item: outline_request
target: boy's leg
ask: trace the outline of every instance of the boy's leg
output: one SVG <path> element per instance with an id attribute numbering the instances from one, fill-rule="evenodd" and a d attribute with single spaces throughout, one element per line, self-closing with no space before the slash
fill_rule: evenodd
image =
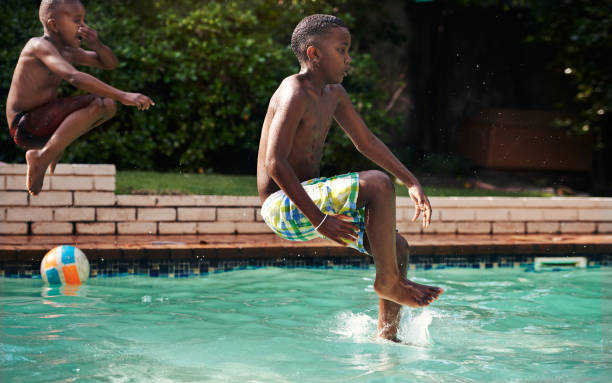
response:
<path id="1" fill-rule="evenodd" d="M 65 117 L 43 147 L 39 149 L 31 149 L 26 152 L 26 160 L 28 165 L 27 184 L 28 189 L 31 194 L 38 194 L 42 188 L 44 177 L 46 170 L 50 165 L 53 169 L 56 163 L 67 146 L 79 137 L 94 127 L 99 125 L 114 116 L 116 109 L 116 103 L 111 99 L 94 96 L 88 104 Z M 50 115 L 56 114 L 58 115 L 65 110 L 66 106 L 61 100 L 57 100 L 57 109 L 52 109 L 48 108 L 42 111 L 31 112 L 31 121 L 45 121 L 43 113 Z M 39 112 L 39 116 L 33 113 Z"/>
<path id="2" fill-rule="evenodd" d="M 379 303 L 378 330 L 378 335 L 385 339 L 397 342 L 401 341 L 397 337 L 397 332 L 401 317 L 401 305 L 392 301 L 380 298 Z M 407 241 L 398 233 L 396 233 L 396 258 L 401 278 L 406 276 L 409 260 L 409 246 Z M 417 284 L 408 280 L 406 282 L 430 291 L 428 292 L 437 296 L 439 292 L 437 288 L 429 286 Z M 367 236 L 364 239 L 364 244 L 367 250 L 371 253 L 371 248 Z"/>
<path id="3" fill-rule="evenodd" d="M 396 246 L 395 193 L 392 181 L 385 173 L 378 171 L 359 172 L 359 184 L 358 207 L 365 207 L 366 223 L 366 233 L 376 267 L 376 280 L 374 284 L 374 289 L 381 298 L 400 304 L 415 307 L 427 305 L 436 298 L 443 291 L 439 288 L 421 285 L 407 280 L 405 275 L 401 275 L 396 256 Z"/>
<path id="4" fill-rule="evenodd" d="M 401 317 L 400 313 L 401 309 L 401 305 L 397 303 L 381 298 L 380 297 L 379 302 L 378 331 L 378 335 L 386 339 L 398 342 L 397 332 Z M 407 242 L 398 232 L 396 235 L 396 257 L 400 275 L 401 277 L 405 277 L 406 275 L 409 259 L 409 247 Z"/>

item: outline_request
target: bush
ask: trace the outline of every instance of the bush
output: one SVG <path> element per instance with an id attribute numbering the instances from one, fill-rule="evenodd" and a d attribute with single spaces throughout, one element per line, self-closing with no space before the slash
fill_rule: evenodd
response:
<path id="1" fill-rule="evenodd" d="M 116 70 L 104 71 L 88 68 L 84 70 L 119 89 L 144 93 L 155 101 L 156 106 L 145 112 L 139 112 L 134 108 L 120 107 L 116 117 L 72 144 L 66 152 L 63 161 L 91 163 L 113 162 L 121 169 L 210 171 L 219 172 L 252 173 L 255 169 L 259 134 L 270 96 L 284 77 L 299 70 L 298 64 L 289 47 L 290 36 L 294 26 L 304 15 L 317 12 L 335 12 L 328 2 L 249 0 L 220 1 L 170 0 L 86 2 L 88 23 L 99 32 L 102 41 L 112 47 L 120 62 Z M 29 37 L 43 34 L 37 18 L 38 1 L 7 0 L 0 7 L 7 21 L 0 28 L 0 40 L 3 51 L 0 66 L 4 74 L 12 73 L 19 52 Z M 377 108 L 381 93 L 377 86 L 377 67 L 369 55 L 353 52 L 354 71 L 345 84 L 367 124 L 379 132 L 388 127 L 400 126 L 394 118 L 388 118 Z M 337 128 L 330 133 L 324 162 L 331 171 L 346 171 L 363 162 L 360 155 L 347 149 L 352 144 Z M 9 161 L 21 160 L 24 156 L 10 141 L 7 129 L 1 129 L 2 148 L 0 160 Z M 6 95 L 10 82 L 3 78 L 2 87 Z M 64 85 L 61 93 L 73 93 L 74 89 Z M 349 24 L 353 20 L 349 14 L 340 14 Z"/>

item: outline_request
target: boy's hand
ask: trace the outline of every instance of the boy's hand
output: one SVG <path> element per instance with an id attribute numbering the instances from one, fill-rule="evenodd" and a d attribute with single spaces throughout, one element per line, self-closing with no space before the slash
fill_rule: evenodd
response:
<path id="1" fill-rule="evenodd" d="M 98 37 L 98 32 L 92 28 L 85 24 L 84 24 L 79 27 L 78 31 L 78 35 L 81 40 L 86 42 L 89 48 L 95 51 L 100 47 L 101 43 Z"/>
<path id="2" fill-rule="evenodd" d="M 347 241 L 353 243 L 358 237 L 358 227 L 351 222 L 352 218 L 345 215 L 336 215 L 329 214 L 324 217 L 325 221 L 319 224 L 317 231 L 322 235 L 333 241 L 347 247 Z"/>
<path id="3" fill-rule="evenodd" d="M 132 93 L 126 92 L 123 96 L 119 101 L 123 104 L 129 106 L 137 106 L 139 110 L 148 110 L 150 106 L 155 105 L 155 103 L 148 97 L 142 94 L 136 93 Z"/>
<path id="4" fill-rule="evenodd" d="M 412 187 L 408 188 L 410 198 L 412 199 L 415 204 L 415 214 L 413 218 L 412 217 L 412 222 L 415 222 L 421 213 L 423 213 L 423 228 L 427 228 L 430 224 L 432 212 L 432 209 L 429 200 L 421 187 L 417 185 L 413 185 Z"/>

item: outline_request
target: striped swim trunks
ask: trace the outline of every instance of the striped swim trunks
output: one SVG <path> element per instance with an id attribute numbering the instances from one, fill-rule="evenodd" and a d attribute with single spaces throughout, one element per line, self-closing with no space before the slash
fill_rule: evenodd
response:
<path id="1" fill-rule="evenodd" d="M 368 254 L 363 244 L 365 229 L 365 208 L 357 208 L 356 204 L 359 190 L 359 180 L 358 173 L 350 173 L 329 178 L 322 177 L 303 182 L 302 186 L 318 208 L 325 214 L 340 214 L 351 217 L 351 222 L 358 226 L 358 239 L 347 243 L 349 247 L 355 248 L 361 252 Z M 265 222 L 276 234 L 285 239 L 293 241 L 304 241 L 324 237 L 315 230 L 312 224 L 281 189 L 268 197 L 264 202 L 261 212 Z"/>

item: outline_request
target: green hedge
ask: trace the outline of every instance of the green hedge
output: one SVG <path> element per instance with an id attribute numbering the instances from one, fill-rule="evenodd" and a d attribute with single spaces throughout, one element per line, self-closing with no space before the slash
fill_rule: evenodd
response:
<path id="1" fill-rule="evenodd" d="M 352 6 L 349 0 L 331 2 L 323 1 L 236 0 L 232 1 L 160 0 L 127 0 L 123 1 L 84 2 L 87 10 L 87 22 L 99 32 L 101 40 L 113 49 L 120 63 L 115 71 L 103 71 L 85 67 L 81 69 L 120 89 L 141 92 L 154 99 L 156 106 L 144 113 L 130 107 L 120 107 L 115 118 L 89 133 L 69 147 L 63 161 L 90 163 L 115 163 L 120 169 L 165 170 L 182 169 L 188 171 L 254 173 L 259 134 L 269 98 L 284 77 L 300 69 L 289 47 L 290 36 L 294 26 L 305 15 L 318 12 L 338 13 L 349 25 L 356 21 L 346 10 Z M 36 15 L 39 1 L 8 0 L 1 3 L 0 9 L 5 21 L 0 27 L 0 71 L 3 75 L 0 87 L 7 95 L 11 75 L 20 50 L 29 37 L 42 35 L 42 29 Z M 380 76 L 376 65 L 370 56 L 362 52 L 352 52 L 354 70 L 344 84 L 370 127 L 379 134 L 401 126 L 399 118 L 386 116 L 380 107 L 384 94 L 377 84 Z M 366 162 L 354 149 L 338 127 L 330 133 L 323 164 L 331 171 L 346 171 L 365 166 Z M 11 143 L 7 128 L 0 130 L 0 161 L 23 161 L 23 153 Z M 74 93 L 74 89 L 64 84 L 62 94 Z"/>

